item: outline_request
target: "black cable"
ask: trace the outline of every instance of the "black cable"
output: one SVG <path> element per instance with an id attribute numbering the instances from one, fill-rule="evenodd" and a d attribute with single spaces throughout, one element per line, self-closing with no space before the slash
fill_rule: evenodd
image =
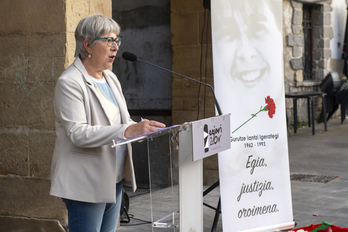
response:
<path id="1" fill-rule="evenodd" d="M 135 226 L 147 224 L 151 224 L 153 222 L 137 218 L 135 218 L 133 214 L 128 214 L 130 218 L 136 220 L 141 221 L 144 223 L 133 224 L 129 224 L 128 220 L 127 222 L 122 222 L 122 221 L 119 223 L 125 223 L 127 224 L 122 224 L 122 226 Z"/>
<path id="2" fill-rule="evenodd" d="M 130 196 L 127 197 L 131 198 L 136 197 L 150 193 L 150 191 L 146 191 L 148 192 L 138 193 L 140 194 L 134 194 Z"/>
<path id="3" fill-rule="evenodd" d="M 203 48 L 203 34 L 205 26 L 205 19 L 206 15 L 204 11 L 204 20 L 201 36 L 201 48 L 200 65 L 200 72 L 199 77 L 200 79 L 198 80 L 202 81 L 202 68 L 201 70 L 203 60 L 202 56 Z M 197 120 L 199 119 L 200 105 L 200 101 L 199 103 L 200 97 L 200 92 L 201 84 L 199 84 L 198 93 L 197 102 L 198 106 L 197 113 Z"/>
<path id="4" fill-rule="evenodd" d="M 204 31 L 205 33 L 205 30 L 208 35 L 208 30 L 206 30 L 207 22 L 207 14 L 209 13 L 207 9 L 205 9 L 204 12 L 204 21 L 201 36 L 201 51 L 200 68 L 200 81 L 203 82 L 202 79 L 203 74 L 202 72 L 203 60 L 203 56 L 204 40 Z M 198 94 L 198 104 L 197 117 L 197 121 L 199 118 L 200 106 L 199 99 L 200 101 L 200 96 L 201 84 L 199 85 Z M 206 88 L 204 88 L 204 98 L 203 105 L 204 109 L 203 114 L 203 118 L 205 118 L 205 108 L 206 92 Z M 206 52 L 205 66 L 206 68 L 207 53 L 207 49 Z M 205 74 L 206 76 L 206 73 Z"/>
<path id="5" fill-rule="evenodd" d="M 207 82 L 208 70 L 207 66 L 208 54 L 208 47 L 209 41 L 208 43 L 209 35 L 209 27 L 211 23 L 210 22 L 210 15 L 211 15 L 209 10 L 207 10 L 207 22 L 206 39 L 206 49 L 205 56 L 206 54 L 205 61 L 205 82 Z M 205 114 L 206 109 L 204 106 L 204 118 L 206 117 Z M 204 94 L 206 97 L 206 87 L 205 90 L 205 94 Z M 215 108 L 214 109 L 215 111 Z"/>
<path id="6" fill-rule="evenodd" d="M 123 211 L 124 210 L 128 220 L 122 220 L 121 218 L 120 222 L 122 225 L 123 226 L 135 226 L 147 224 L 151 224 L 153 222 L 137 218 L 135 218 L 133 214 L 130 214 L 126 211 L 128 210 L 124 207 Z M 128 199 L 132 198 L 132 197 L 144 195 L 149 193 L 151 191 L 145 191 L 147 192 L 140 193 L 135 195 L 135 194 L 131 196 L 128 196 Z M 144 223 L 131 224 L 130 222 L 132 221 L 129 219 L 139 220 L 137 221 L 141 221 Z"/>

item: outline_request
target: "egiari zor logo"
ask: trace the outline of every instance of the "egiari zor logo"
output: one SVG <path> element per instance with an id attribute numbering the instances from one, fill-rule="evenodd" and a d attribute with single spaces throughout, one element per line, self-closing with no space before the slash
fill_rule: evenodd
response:
<path id="1" fill-rule="evenodd" d="M 204 149 L 205 153 L 209 151 L 209 131 L 207 123 L 206 125 L 205 123 L 203 131 L 204 133 Z"/>

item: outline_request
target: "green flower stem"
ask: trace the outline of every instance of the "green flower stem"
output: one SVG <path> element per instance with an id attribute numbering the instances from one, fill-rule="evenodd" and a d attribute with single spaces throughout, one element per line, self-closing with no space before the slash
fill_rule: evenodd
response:
<path id="1" fill-rule="evenodd" d="M 260 110 L 255 114 L 252 114 L 252 117 L 250 118 L 236 129 L 231 133 L 233 134 L 234 133 L 243 126 L 247 123 L 252 119 L 257 116 L 257 114 L 263 111 L 267 111 L 266 107 L 268 106 L 266 106 L 262 108 L 261 106 Z"/>

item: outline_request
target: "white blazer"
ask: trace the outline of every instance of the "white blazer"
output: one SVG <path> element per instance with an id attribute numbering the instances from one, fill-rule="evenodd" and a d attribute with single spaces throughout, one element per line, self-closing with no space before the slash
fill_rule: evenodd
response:
<path id="1" fill-rule="evenodd" d="M 103 102 L 96 91 L 92 81 L 81 60 L 78 57 L 62 74 L 56 83 L 54 104 L 56 118 L 55 123 L 57 136 L 51 166 L 51 187 L 50 194 L 58 197 L 87 202 L 91 202 L 96 203 L 100 202 L 115 203 L 116 199 L 116 149 L 111 147 L 113 139 L 117 140 L 124 139 L 124 132 L 128 126 L 135 123 L 131 120 L 122 91 L 121 86 L 116 76 L 109 70 L 104 70 L 104 76 L 111 88 L 119 105 L 122 121 L 122 125 L 113 125 L 112 120 L 108 114 Z M 126 158 L 124 183 L 132 185 L 134 191 L 136 190 L 136 186 L 131 147 L 128 143 L 128 153 Z"/>

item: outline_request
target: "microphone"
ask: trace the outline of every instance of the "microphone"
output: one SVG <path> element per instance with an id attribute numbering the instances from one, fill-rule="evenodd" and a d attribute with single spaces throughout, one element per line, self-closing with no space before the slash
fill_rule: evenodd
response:
<path id="1" fill-rule="evenodd" d="M 219 104 L 217 99 L 215 95 L 215 92 L 212 86 L 208 84 L 197 80 L 183 75 L 170 70 L 156 65 L 140 59 L 134 54 L 129 52 L 123 52 L 122 56 L 125 60 L 133 62 L 135 61 L 139 61 L 149 65 L 177 75 L 183 77 L 192 81 L 194 81 L 204 85 L 210 88 L 212 91 L 214 98 L 216 107 L 219 115 L 222 115 L 222 112 Z"/>
<path id="2" fill-rule="evenodd" d="M 137 60 L 138 59 L 136 55 L 132 53 L 128 52 L 123 52 L 122 56 L 125 60 L 133 62 Z"/>

